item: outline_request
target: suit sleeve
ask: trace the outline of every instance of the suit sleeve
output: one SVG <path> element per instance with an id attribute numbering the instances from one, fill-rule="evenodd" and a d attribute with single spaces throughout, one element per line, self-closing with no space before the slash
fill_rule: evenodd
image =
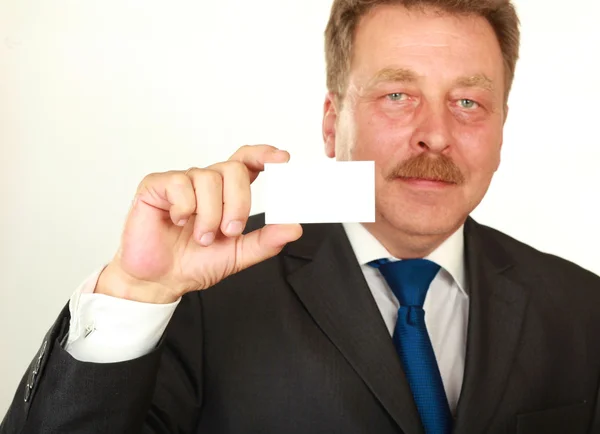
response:
<path id="1" fill-rule="evenodd" d="M 118 363 L 94 363 L 75 360 L 64 348 L 70 321 L 69 308 L 65 307 L 45 337 L 40 348 L 19 384 L 12 403 L 0 427 L 0 434 L 85 433 L 161 433 L 191 433 L 195 431 L 202 404 L 202 317 L 199 293 L 191 293 L 183 297 L 157 347 L 144 356 Z"/>

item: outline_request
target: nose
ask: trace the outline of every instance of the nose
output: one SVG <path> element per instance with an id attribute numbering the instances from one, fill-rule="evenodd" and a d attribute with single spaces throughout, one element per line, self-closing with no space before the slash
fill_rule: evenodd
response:
<path id="1" fill-rule="evenodd" d="M 411 139 L 411 146 L 419 149 L 419 151 L 429 151 L 435 153 L 441 153 L 452 145 L 451 116 L 445 108 L 428 106 L 429 107 L 423 107 L 416 120 L 416 126 Z"/>

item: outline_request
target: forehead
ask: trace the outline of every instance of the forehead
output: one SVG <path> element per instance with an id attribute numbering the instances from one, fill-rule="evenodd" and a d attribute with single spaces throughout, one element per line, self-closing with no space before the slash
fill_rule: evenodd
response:
<path id="1" fill-rule="evenodd" d="M 425 79 L 432 79 L 453 81 L 460 77 L 483 75 L 490 78 L 498 90 L 503 89 L 503 61 L 501 49 L 493 29 L 485 18 L 473 15 L 451 15 L 431 9 L 409 9 L 396 5 L 385 5 L 374 8 L 360 20 L 355 33 L 350 77 L 350 81 L 356 84 L 364 84 L 383 70 L 393 68 L 404 68 L 412 70 Z"/>

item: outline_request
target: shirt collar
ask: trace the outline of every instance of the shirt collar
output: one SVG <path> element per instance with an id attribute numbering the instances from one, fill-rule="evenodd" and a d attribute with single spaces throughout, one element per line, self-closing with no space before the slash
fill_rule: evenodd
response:
<path id="1" fill-rule="evenodd" d="M 462 226 L 449 237 L 429 255 L 425 257 L 439 265 L 448 272 L 463 293 L 467 295 L 465 266 L 464 255 L 464 225 L 460 225 Z M 398 260 L 398 258 L 393 257 L 381 243 L 360 223 L 342 223 L 360 266 L 365 265 L 374 260 L 384 258 Z"/>

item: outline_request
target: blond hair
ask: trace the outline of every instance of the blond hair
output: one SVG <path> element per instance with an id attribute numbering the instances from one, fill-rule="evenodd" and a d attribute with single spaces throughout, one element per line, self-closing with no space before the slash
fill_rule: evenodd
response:
<path id="1" fill-rule="evenodd" d="M 505 74 L 505 99 L 507 99 L 513 81 L 516 64 L 519 54 L 520 33 L 519 26 L 519 20 L 511 0 L 334 0 L 331 11 L 330 17 L 325 33 L 325 45 L 327 76 L 327 89 L 341 99 L 345 92 L 351 64 L 354 34 L 360 19 L 376 6 L 383 5 L 396 4 L 409 8 L 430 8 L 453 15 L 477 15 L 486 19 L 494 30 L 503 55 Z"/>

